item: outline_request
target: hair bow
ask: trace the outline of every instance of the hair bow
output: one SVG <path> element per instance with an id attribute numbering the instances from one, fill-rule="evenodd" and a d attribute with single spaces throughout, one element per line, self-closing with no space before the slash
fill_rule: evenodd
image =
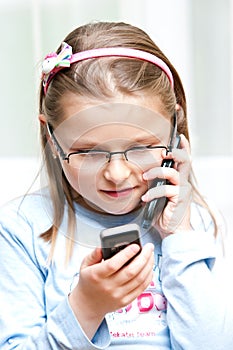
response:
<path id="1" fill-rule="evenodd" d="M 46 56 L 42 64 L 42 74 L 43 84 L 45 88 L 47 87 L 50 80 L 52 79 L 53 75 L 57 73 L 61 69 L 70 67 L 70 62 L 72 54 L 72 47 L 66 43 L 62 41 L 61 49 L 60 53 L 51 53 Z"/>

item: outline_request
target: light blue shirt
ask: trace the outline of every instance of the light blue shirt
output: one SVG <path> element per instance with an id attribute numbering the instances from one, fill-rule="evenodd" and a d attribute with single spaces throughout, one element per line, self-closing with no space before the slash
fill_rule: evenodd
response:
<path id="1" fill-rule="evenodd" d="M 47 263 L 50 246 L 39 237 L 41 233 L 46 231 L 52 224 L 51 204 L 47 192 L 43 191 L 13 201 L 1 208 L 0 215 L 0 349 L 47 350 L 75 349 L 80 350 L 102 349 L 121 350 L 167 350 L 171 349 L 178 350 L 231 350 L 233 346 L 233 313 L 229 311 L 229 305 L 224 299 L 222 285 L 216 278 L 213 267 L 216 257 L 216 244 L 213 234 L 213 226 L 208 214 L 196 205 L 192 205 L 192 221 L 193 231 L 177 233 L 166 238 L 162 242 L 156 232 L 142 233 L 142 244 L 150 240 L 155 246 L 154 278 L 149 287 L 134 302 L 123 309 L 107 315 L 91 341 L 87 337 L 80 326 L 69 304 L 68 295 L 78 281 L 80 265 L 83 259 L 95 246 L 99 245 L 99 233 L 102 228 L 140 221 L 140 211 L 125 215 L 117 216 L 94 213 L 76 204 L 77 233 L 73 256 L 67 267 L 65 263 L 65 246 L 67 231 L 67 221 L 66 212 L 58 234 L 53 263 Z"/>

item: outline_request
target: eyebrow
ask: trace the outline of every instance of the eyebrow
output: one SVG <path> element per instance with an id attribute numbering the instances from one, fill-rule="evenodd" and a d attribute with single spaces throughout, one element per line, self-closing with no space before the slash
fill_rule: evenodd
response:
<path id="1" fill-rule="evenodd" d="M 126 139 L 128 138 L 122 139 L 132 144 L 139 143 L 137 144 L 144 143 L 162 144 L 162 141 L 157 137 L 153 135 L 138 135 L 140 136 L 133 138 L 135 139 Z M 88 139 L 74 141 L 70 146 L 69 148 L 72 149 L 83 149 L 83 148 L 87 149 L 91 149 L 99 145 L 102 142 L 94 142 L 94 141 L 87 138 Z"/>
<path id="2" fill-rule="evenodd" d="M 154 135 L 141 135 L 143 136 L 136 137 L 134 140 L 134 141 L 139 143 L 145 141 L 158 142 L 158 143 L 162 141 L 157 137 Z"/>
<path id="3" fill-rule="evenodd" d="M 90 140 L 85 140 L 79 141 L 81 140 L 78 140 L 74 141 L 74 142 L 70 144 L 70 146 L 67 145 L 70 149 L 75 148 L 75 149 L 78 148 L 83 149 L 81 148 L 91 149 L 95 147 L 99 144 L 99 142 L 95 142 Z"/>

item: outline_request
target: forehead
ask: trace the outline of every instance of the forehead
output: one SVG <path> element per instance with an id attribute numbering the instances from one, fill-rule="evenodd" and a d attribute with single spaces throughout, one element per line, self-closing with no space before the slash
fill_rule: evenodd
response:
<path id="1" fill-rule="evenodd" d="M 64 120 L 57 126 L 55 131 L 58 138 L 63 139 L 65 138 L 67 143 L 71 144 L 80 139 L 90 138 L 99 140 L 99 138 L 129 138 L 127 139 L 141 138 L 152 135 L 159 139 L 167 138 L 171 129 L 171 122 L 170 118 L 161 113 L 161 107 L 159 101 L 158 103 L 148 104 L 148 99 L 146 103 L 140 100 L 140 103 L 131 99 L 125 99 L 123 102 L 118 100 L 110 103 L 88 104 L 80 107 L 80 103 L 75 103 L 73 100 L 69 105 L 67 100 L 64 108 L 65 116 Z"/>

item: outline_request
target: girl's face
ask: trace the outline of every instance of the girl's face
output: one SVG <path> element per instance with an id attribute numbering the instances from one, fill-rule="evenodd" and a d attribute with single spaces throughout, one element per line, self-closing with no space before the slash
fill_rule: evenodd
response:
<path id="1" fill-rule="evenodd" d="M 146 147 L 164 146 L 168 145 L 171 129 L 170 118 L 166 116 L 158 99 L 145 97 L 119 97 L 109 104 L 97 102 L 80 103 L 80 98 L 70 94 L 64 101 L 64 109 L 65 117 L 63 122 L 54 130 L 54 134 L 64 153 L 69 154 L 69 162 L 61 159 L 63 170 L 75 194 L 79 195 L 79 202 L 91 209 L 118 215 L 127 213 L 135 209 L 140 205 L 141 197 L 148 189 L 149 185 L 142 176 L 145 171 L 155 166 L 161 166 L 163 148 L 153 148 L 148 151 Z M 88 154 L 70 154 L 78 151 L 90 153 Z M 112 152 L 111 155 L 98 151 Z"/>

